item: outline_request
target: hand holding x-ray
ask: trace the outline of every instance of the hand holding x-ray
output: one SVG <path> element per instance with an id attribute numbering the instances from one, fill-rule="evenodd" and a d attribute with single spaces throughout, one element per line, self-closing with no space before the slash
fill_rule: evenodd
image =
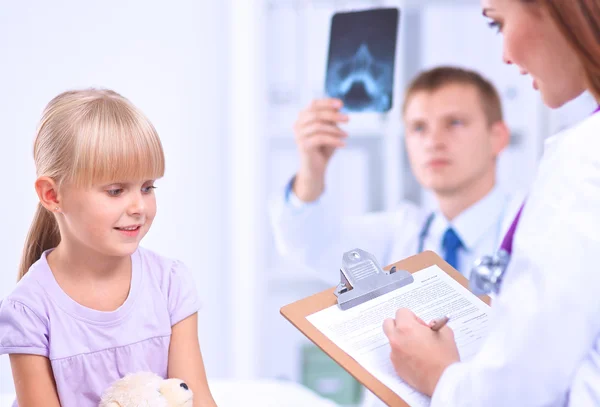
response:
<path id="1" fill-rule="evenodd" d="M 294 130 L 296 142 L 300 156 L 300 168 L 295 180 L 293 188 L 295 193 L 302 201 L 309 202 L 316 200 L 322 193 L 324 189 L 326 168 L 335 150 L 344 146 L 347 133 L 340 128 L 338 124 L 348 122 L 348 116 L 340 112 L 343 105 L 339 99 L 314 99 L 309 106 L 301 111 L 294 126 Z"/>

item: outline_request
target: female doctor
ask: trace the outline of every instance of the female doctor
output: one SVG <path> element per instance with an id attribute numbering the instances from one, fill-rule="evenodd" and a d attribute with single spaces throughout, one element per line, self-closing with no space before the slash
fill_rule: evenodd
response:
<path id="1" fill-rule="evenodd" d="M 538 173 L 517 224 L 512 244 L 512 254 L 491 313 L 491 330 L 479 353 L 467 362 L 460 362 L 452 330 L 446 327 L 435 333 L 407 309 L 398 310 L 395 319 L 385 320 L 383 328 L 390 341 L 392 362 L 399 376 L 420 391 L 432 396 L 432 406 L 600 406 L 600 113 L 590 116 L 574 127 L 548 140 Z M 504 36 L 504 62 L 518 66 L 523 74 L 532 75 L 533 84 L 549 107 L 557 108 L 588 90 L 600 103 L 600 0 L 483 0 L 483 13 Z"/>

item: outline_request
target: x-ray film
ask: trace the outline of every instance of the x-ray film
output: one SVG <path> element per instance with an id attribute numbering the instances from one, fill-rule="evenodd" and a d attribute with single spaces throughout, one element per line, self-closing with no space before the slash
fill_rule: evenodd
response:
<path id="1" fill-rule="evenodd" d="M 348 112 L 385 112 L 392 108 L 394 72 L 399 15 L 399 10 L 395 8 L 381 8 L 354 12 L 337 13 L 332 17 L 325 87 L 327 96 L 341 99 L 344 103 L 344 110 Z"/>

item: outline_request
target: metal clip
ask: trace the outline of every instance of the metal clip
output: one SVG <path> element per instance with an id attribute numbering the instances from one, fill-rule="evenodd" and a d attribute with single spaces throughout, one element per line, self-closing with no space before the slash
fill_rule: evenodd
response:
<path id="1" fill-rule="evenodd" d="M 399 288 L 408 285 L 414 281 L 412 274 L 404 270 L 398 270 L 393 266 L 388 272 L 382 269 L 373 255 L 360 249 L 355 249 L 348 252 L 344 253 L 342 260 L 342 266 L 340 270 L 340 282 L 336 288 L 335 294 L 338 298 L 338 307 L 343 310 L 346 310 Z"/>

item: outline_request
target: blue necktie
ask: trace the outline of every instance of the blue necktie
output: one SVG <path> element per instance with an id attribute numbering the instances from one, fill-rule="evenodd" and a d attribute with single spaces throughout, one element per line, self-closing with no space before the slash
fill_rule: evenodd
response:
<path id="1" fill-rule="evenodd" d="M 442 246 L 445 254 L 444 260 L 456 269 L 459 270 L 458 266 L 458 253 L 459 249 L 463 247 L 463 244 L 459 237 L 451 227 L 446 230 L 442 239 Z"/>

